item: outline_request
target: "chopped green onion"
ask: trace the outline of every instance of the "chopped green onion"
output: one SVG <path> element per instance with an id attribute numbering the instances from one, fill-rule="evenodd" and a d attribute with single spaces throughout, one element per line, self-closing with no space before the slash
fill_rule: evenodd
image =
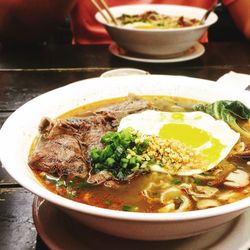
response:
<path id="1" fill-rule="evenodd" d="M 201 180 L 197 178 L 194 178 L 194 183 L 198 185 L 202 184 L 201 183 Z"/>
<path id="2" fill-rule="evenodd" d="M 134 212 L 138 211 L 139 207 L 138 206 L 124 205 L 123 205 L 122 209 L 123 211 Z"/>
<path id="3" fill-rule="evenodd" d="M 85 181 L 81 181 L 78 186 L 79 189 L 83 189 L 88 188 L 92 186 L 91 184 Z"/>
<path id="4" fill-rule="evenodd" d="M 107 199 L 107 200 L 104 201 L 104 204 L 108 206 L 110 206 L 112 203 L 112 201 Z"/>
<path id="5" fill-rule="evenodd" d="M 181 184 L 182 182 L 178 179 L 173 179 L 171 182 L 172 184 L 177 185 Z"/>
<path id="6" fill-rule="evenodd" d="M 113 167 L 116 161 L 112 158 L 110 157 L 106 159 L 105 164 L 109 167 Z"/>
<path id="7" fill-rule="evenodd" d="M 66 187 L 66 181 L 64 180 L 59 180 L 58 182 L 57 180 L 56 186 L 59 187 Z"/>
<path id="8" fill-rule="evenodd" d="M 76 197 L 77 193 L 75 190 L 70 190 L 72 189 L 67 188 L 67 194 L 68 198 L 72 198 L 71 199 L 75 197 Z"/>

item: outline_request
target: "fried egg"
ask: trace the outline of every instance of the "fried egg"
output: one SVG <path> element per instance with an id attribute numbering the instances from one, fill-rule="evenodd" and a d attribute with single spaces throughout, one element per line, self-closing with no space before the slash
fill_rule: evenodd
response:
<path id="1" fill-rule="evenodd" d="M 130 127 L 140 132 L 145 135 L 151 135 L 158 136 L 163 139 L 174 139 L 179 141 L 187 146 L 191 147 L 197 151 L 205 160 L 204 165 L 193 168 L 180 168 L 177 175 L 188 176 L 205 172 L 213 168 L 227 156 L 239 139 L 240 134 L 231 129 L 228 124 L 221 120 L 216 120 L 211 116 L 205 113 L 199 111 L 195 112 L 164 112 L 152 110 L 148 110 L 143 112 L 129 115 L 123 118 L 119 124 L 118 131 Z M 166 168 L 156 165 L 152 165 L 150 170 L 154 171 L 167 172 Z"/>

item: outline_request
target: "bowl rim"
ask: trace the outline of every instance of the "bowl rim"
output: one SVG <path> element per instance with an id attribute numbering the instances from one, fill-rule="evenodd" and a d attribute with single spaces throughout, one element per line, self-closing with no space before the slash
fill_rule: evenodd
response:
<path id="1" fill-rule="evenodd" d="M 236 202 L 209 209 L 183 212 L 177 213 L 154 213 L 132 212 L 119 211 L 91 206 L 70 200 L 49 191 L 37 181 L 37 178 L 34 186 L 29 185 L 24 181 L 28 180 L 25 176 L 21 179 L 17 174 L 14 167 L 12 167 L 6 153 L 8 149 L 5 142 L 8 140 L 8 136 L 10 132 L 8 126 L 15 121 L 16 117 L 25 110 L 25 108 L 42 99 L 47 95 L 54 95 L 59 92 L 63 91 L 67 93 L 67 89 L 80 85 L 86 85 L 91 84 L 96 81 L 108 81 L 112 78 L 92 78 L 79 81 L 64 86 L 47 92 L 27 102 L 10 115 L 3 125 L 0 131 L 0 158 L 4 167 L 6 168 L 7 172 L 25 188 L 37 195 L 61 207 L 85 214 L 101 217 L 110 218 L 119 220 L 153 222 L 172 221 L 180 221 L 195 220 L 203 218 L 219 216 L 247 209 L 250 205 L 250 197 L 245 198 Z M 179 84 L 185 86 L 185 79 L 195 80 L 190 86 L 194 86 L 200 90 L 210 89 L 217 92 L 221 91 L 242 97 L 240 98 L 249 100 L 249 92 L 244 90 L 239 90 L 234 88 L 225 90 L 224 86 L 211 85 L 212 81 L 196 78 L 179 76 L 157 75 L 136 75 L 131 76 L 119 76 L 113 78 L 116 82 L 120 82 L 120 80 L 131 82 L 130 80 L 136 78 L 140 80 L 148 78 L 152 80 L 158 77 L 169 78 L 179 78 L 183 81 Z M 203 84 L 199 84 L 201 80 Z"/>
<path id="2" fill-rule="evenodd" d="M 99 11 L 95 14 L 95 18 L 98 22 L 107 27 L 116 29 L 121 30 L 133 31 L 140 32 L 144 32 L 148 33 L 153 32 L 151 33 L 158 32 L 177 32 L 195 30 L 203 29 L 208 27 L 217 22 L 218 18 L 217 14 L 213 11 L 209 14 L 214 18 L 209 23 L 209 18 L 204 22 L 206 23 L 196 26 L 180 28 L 158 29 L 160 28 L 148 29 L 144 29 L 131 27 L 123 26 L 118 26 L 114 24 L 110 23 L 107 23 L 102 17 Z M 134 8 L 138 7 L 138 8 L 143 6 L 150 9 L 150 7 L 160 7 L 164 6 L 165 7 L 170 6 L 175 8 L 190 9 L 204 11 L 205 13 L 206 9 L 198 7 L 188 6 L 184 5 L 168 4 L 131 4 L 129 5 L 122 5 L 110 7 L 110 11 L 125 8 Z"/>

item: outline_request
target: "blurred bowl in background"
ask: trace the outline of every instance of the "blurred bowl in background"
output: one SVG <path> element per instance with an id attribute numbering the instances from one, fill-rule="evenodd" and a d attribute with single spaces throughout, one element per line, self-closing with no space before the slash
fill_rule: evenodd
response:
<path id="1" fill-rule="evenodd" d="M 117 25 L 111 23 L 107 23 L 100 13 L 99 11 L 96 15 L 97 21 L 104 25 L 112 40 L 120 47 L 126 50 L 126 51 L 149 56 L 158 57 L 176 57 L 182 53 L 189 49 L 197 43 L 203 34 L 207 31 L 208 27 L 215 23 L 218 18 L 216 14 L 212 12 L 204 23 L 199 25 L 181 28 L 137 28 L 129 26 Z M 137 14 L 141 14 L 147 11 L 155 11 L 160 14 L 171 16 L 182 16 L 193 19 L 201 19 L 206 11 L 207 10 L 201 8 L 178 5 L 152 4 L 145 5 L 128 5 L 112 7 L 110 10 L 115 18 L 119 17 L 123 14 L 133 15 Z"/>
<path id="2" fill-rule="evenodd" d="M 102 73 L 100 77 L 102 78 L 105 77 L 124 76 L 133 75 L 146 75 L 151 73 L 148 72 L 140 69 L 132 68 L 117 68 L 119 69 L 110 70 L 103 73 Z"/>

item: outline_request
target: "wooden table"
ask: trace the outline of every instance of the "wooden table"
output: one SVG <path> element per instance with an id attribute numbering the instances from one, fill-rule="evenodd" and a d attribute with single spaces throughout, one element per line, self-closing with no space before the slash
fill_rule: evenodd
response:
<path id="1" fill-rule="evenodd" d="M 230 71 L 250 74 L 250 43 L 246 41 L 244 42 L 213 42 L 205 45 L 206 51 L 204 55 L 194 60 L 180 63 L 164 64 L 151 64 L 128 61 L 114 57 L 108 51 L 108 45 L 96 45 L 76 47 L 68 45 L 47 46 L 34 48 L 0 50 L 0 124 L 2 125 L 6 118 L 17 108 L 29 100 L 43 93 L 53 89 L 78 80 L 94 77 L 98 77 L 101 73 L 115 68 L 126 67 L 133 67 L 143 69 L 153 74 L 161 74 L 182 75 L 213 80 L 217 79 L 224 74 Z M 8 250 L 17 249 L 47 249 L 40 239 L 37 235 L 32 219 L 31 208 L 33 198 L 32 194 L 21 187 L 8 175 L 4 169 L 0 168 L 0 249 Z"/>

